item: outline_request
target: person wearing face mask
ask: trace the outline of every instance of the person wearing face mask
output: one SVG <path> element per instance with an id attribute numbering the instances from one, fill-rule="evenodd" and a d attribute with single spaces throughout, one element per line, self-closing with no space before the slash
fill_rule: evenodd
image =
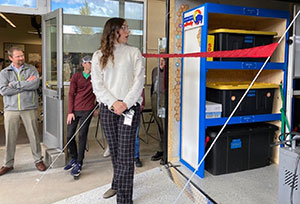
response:
<path id="1" fill-rule="evenodd" d="M 67 128 L 68 151 L 69 151 L 71 158 L 70 162 L 63 169 L 67 171 L 71 171 L 71 175 L 78 178 L 81 172 L 83 162 L 87 139 L 89 127 L 92 117 L 89 116 L 96 105 L 96 99 L 92 89 L 91 79 L 90 75 L 91 69 L 91 57 L 88 55 L 84 57 L 83 56 L 82 61 L 83 71 L 73 74 L 70 84 L 69 96 L 68 105 Z M 79 146 L 77 152 L 77 147 L 75 137 L 73 137 L 77 128 L 79 122 L 82 126 L 79 131 Z M 94 116 L 98 116 L 98 110 L 94 111 Z"/>
<path id="2" fill-rule="evenodd" d="M 0 72 L 0 93 L 3 97 L 4 107 L 4 123 L 6 143 L 5 156 L 5 162 L 0 171 L 0 177 L 13 169 L 17 138 L 20 125 L 20 119 L 22 119 L 27 135 L 29 139 L 32 153 L 36 168 L 40 171 L 45 171 L 46 167 L 43 162 L 41 152 L 40 137 L 38 129 L 37 120 L 38 97 L 37 90 L 39 87 L 40 81 L 37 69 L 33 66 L 25 63 L 25 59 L 23 51 L 17 47 L 11 47 L 8 52 L 9 58 L 12 63 Z"/>
<path id="3" fill-rule="evenodd" d="M 137 48 L 128 45 L 127 43 L 130 32 L 126 20 L 121 18 L 111 18 L 105 24 L 99 49 L 94 53 L 92 61 L 92 69 L 91 73 L 93 89 L 97 99 L 100 104 L 100 121 L 109 146 L 113 167 L 113 178 L 111 188 L 103 194 L 104 199 L 117 195 L 117 204 L 132 204 L 134 169 L 135 139 L 138 121 L 140 120 L 140 105 L 142 102 L 142 91 L 144 87 L 145 77 L 145 70 L 141 53 Z"/>

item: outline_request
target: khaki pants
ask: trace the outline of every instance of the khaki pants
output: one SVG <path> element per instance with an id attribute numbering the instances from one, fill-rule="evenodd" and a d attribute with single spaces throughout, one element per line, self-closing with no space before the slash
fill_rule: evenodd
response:
<path id="1" fill-rule="evenodd" d="M 26 132 L 30 142 L 32 154 L 35 162 L 36 163 L 42 160 L 40 143 L 39 134 L 37 126 L 37 110 L 33 110 L 15 111 L 4 111 L 4 122 L 6 142 L 5 162 L 5 166 L 10 167 L 14 166 L 14 159 L 16 148 L 16 143 L 18 135 L 20 124 L 20 119 L 22 119 Z"/>

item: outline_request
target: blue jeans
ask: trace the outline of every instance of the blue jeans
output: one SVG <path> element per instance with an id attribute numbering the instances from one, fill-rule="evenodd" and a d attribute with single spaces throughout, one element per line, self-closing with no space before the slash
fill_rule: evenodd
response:
<path id="1" fill-rule="evenodd" d="M 137 159 L 135 158 L 139 158 L 139 148 L 140 144 L 139 133 L 140 126 L 140 122 L 139 120 L 137 127 L 136 135 L 135 146 L 135 154 L 134 158 Z"/>

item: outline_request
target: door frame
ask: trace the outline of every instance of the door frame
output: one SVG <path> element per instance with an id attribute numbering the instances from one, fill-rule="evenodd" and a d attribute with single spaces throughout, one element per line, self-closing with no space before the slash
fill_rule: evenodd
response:
<path id="1" fill-rule="evenodd" d="M 46 14 L 42 15 L 42 42 L 43 80 L 43 107 L 44 113 L 43 130 L 43 143 L 49 148 L 58 148 L 63 149 L 63 93 L 63 69 L 63 9 L 61 8 Z M 49 89 L 47 86 L 47 67 L 48 61 L 52 59 L 47 59 L 48 54 L 47 45 L 47 29 L 46 22 L 52 19 L 56 19 L 56 64 L 57 70 L 56 90 Z M 54 106 L 57 110 L 49 110 L 47 106 L 49 98 L 53 102 L 57 102 L 56 106 Z M 51 134 L 48 130 L 48 125 L 54 127 L 57 135 Z M 55 119 L 55 113 L 53 116 L 54 111 L 57 113 Z M 48 114 L 53 117 L 48 118 Z M 53 125 L 55 126 L 49 124 L 57 123 Z"/>

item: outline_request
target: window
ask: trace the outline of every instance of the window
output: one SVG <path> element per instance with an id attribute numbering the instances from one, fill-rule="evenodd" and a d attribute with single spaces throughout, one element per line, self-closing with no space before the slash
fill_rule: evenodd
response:
<path id="1" fill-rule="evenodd" d="M 144 6 L 143 2 L 138 2 L 119 0 L 51 0 L 51 10 L 55 10 L 59 8 L 63 8 L 64 23 L 63 28 L 64 68 L 65 76 L 71 77 L 67 73 L 74 73 L 80 69 L 81 65 L 81 58 L 87 54 L 92 55 L 99 47 L 104 24 L 110 17 L 120 17 L 126 19 L 131 33 L 127 44 L 140 48 L 142 51 L 143 45 L 143 18 Z M 64 81 L 69 81 L 69 78 L 65 78 Z"/>
<path id="2" fill-rule="evenodd" d="M 37 0 L 0 0 L 0 5 L 5 6 L 15 6 L 29 8 L 37 8 Z"/>
<path id="3" fill-rule="evenodd" d="M 70 14 L 84 15 L 88 14 L 91 16 L 115 17 L 119 17 L 119 1 L 105 0 L 100 0 L 102 1 L 96 0 L 52 0 L 51 9 L 52 11 L 57 9 L 59 8 L 63 8 L 64 10 L 64 14 Z M 88 12 L 84 14 L 83 14 L 84 12 Z"/>
<path id="4" fill-rule="evenodd" d="M 143 20 L 143 3 L 125 2 L 125 19 L 130 19 Z"/>

